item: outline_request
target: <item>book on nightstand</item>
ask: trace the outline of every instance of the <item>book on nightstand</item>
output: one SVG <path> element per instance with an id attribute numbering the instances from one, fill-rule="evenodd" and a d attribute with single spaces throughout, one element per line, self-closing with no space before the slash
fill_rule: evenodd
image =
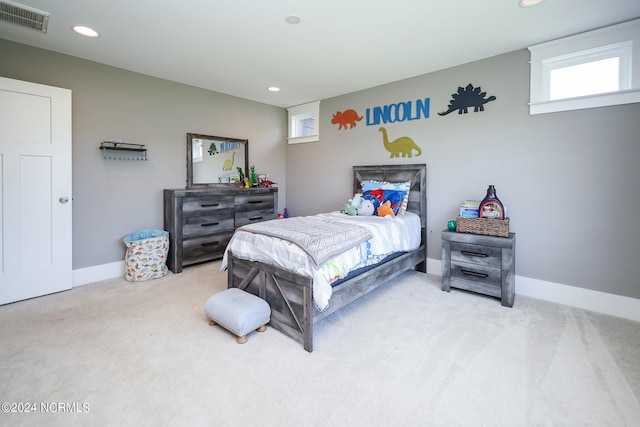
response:
<path id="1" fill-rule="evenodd" d="M 459 216 L 465 218 L 479 218 L 479 209 L 480 201 L 476 200 L 465 200 L 460 206 Z"/>

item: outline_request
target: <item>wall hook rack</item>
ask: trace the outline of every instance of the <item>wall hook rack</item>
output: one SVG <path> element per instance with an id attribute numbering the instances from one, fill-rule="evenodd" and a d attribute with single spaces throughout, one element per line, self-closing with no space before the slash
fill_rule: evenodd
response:
<path id="1" fill-rule="evenodd" d="M 125 160 L 148 160 L 147 154 L 147 150 L 143 144 L 138 144 L 124 143 L 120 141 L 105 141 L 100 144 L 99 148 L 101 151 L 104 159 Z"/>

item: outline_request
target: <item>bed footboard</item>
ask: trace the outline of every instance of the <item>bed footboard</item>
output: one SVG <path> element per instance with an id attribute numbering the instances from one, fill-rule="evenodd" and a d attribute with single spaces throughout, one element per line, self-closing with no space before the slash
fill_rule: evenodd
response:
<path id="1" fill-rule="evenodd" d="M 312 289 L 312 279 L 264 263 L 244 260 L 234 256 L 232 252 L 228 252 L 228 287 L 236 287 L 258 296 L 267 301 L 271 308 L 271 326 L 288 336 L 301 343 L 308 352 L 313 352 L 313 316 Z"/>
<path id="2" fill-rule="evenodd" d="M 235 257 L 232 252 L 228 252 L 228 287 L 239 288 L 265 299 L 271 307 L 271 326 L 304 345 L 304 349 L 313 352 L 313 324 L 319 321 L 379 287 L 395 277 L 408 270 L 416 269 L 420 272 L 420 266 L 426 262 L 424 245 L 414 251 L 408 252 L 392 260 L 377 266 L 334 287 L 329 307 L 323 312 L 318 311 L 312 300 L 312 279 L 264 263 L 245 260 Z"/>

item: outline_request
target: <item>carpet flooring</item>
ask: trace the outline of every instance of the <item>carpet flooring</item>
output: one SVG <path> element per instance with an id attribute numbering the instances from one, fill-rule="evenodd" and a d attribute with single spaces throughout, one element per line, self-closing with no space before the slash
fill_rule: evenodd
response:
<path id="1" fill-rule="evenodd" d="M 457 290 L 441 292 L 439 277 L 410 271 L 316 325 L 313 353 L 272 328 L 263 333 L 253 333 L 246 344 L 237 344 L 233 335 L 219 326 L 209 327 L 203 308 L 207 297 L 226 288 L 226 274 L 219 272 L 219 261 L 184 269 L 183 273 L 141 283 L 131 283 L 119 278 L 75 288 L 69 291 L 0 306 L 0 399 L 3 403 L 0 425 L 11 426 L 436 426 L 640 426 L 640 323 L 516 295 L 514 308 L 503 308 L 497 299 Z"/>

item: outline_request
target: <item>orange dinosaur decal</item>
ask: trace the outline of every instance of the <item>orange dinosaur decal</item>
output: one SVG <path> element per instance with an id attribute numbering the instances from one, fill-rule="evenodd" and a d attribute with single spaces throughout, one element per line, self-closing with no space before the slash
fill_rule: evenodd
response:
<path id="1" fill-rule="evenodd" d="M 333 115 L 331 123 L 334 124 L 339 124 L 338 130 L 343 129 L 347 129 L 348 124 L 350 129 L 356 126 L 356 121 L 360 121 L 364 118 L 362 116 L 358 117 L 358 115 L 356 111 L 352 109 L 348 109 L 343 112 L 337 112 Z"/>

